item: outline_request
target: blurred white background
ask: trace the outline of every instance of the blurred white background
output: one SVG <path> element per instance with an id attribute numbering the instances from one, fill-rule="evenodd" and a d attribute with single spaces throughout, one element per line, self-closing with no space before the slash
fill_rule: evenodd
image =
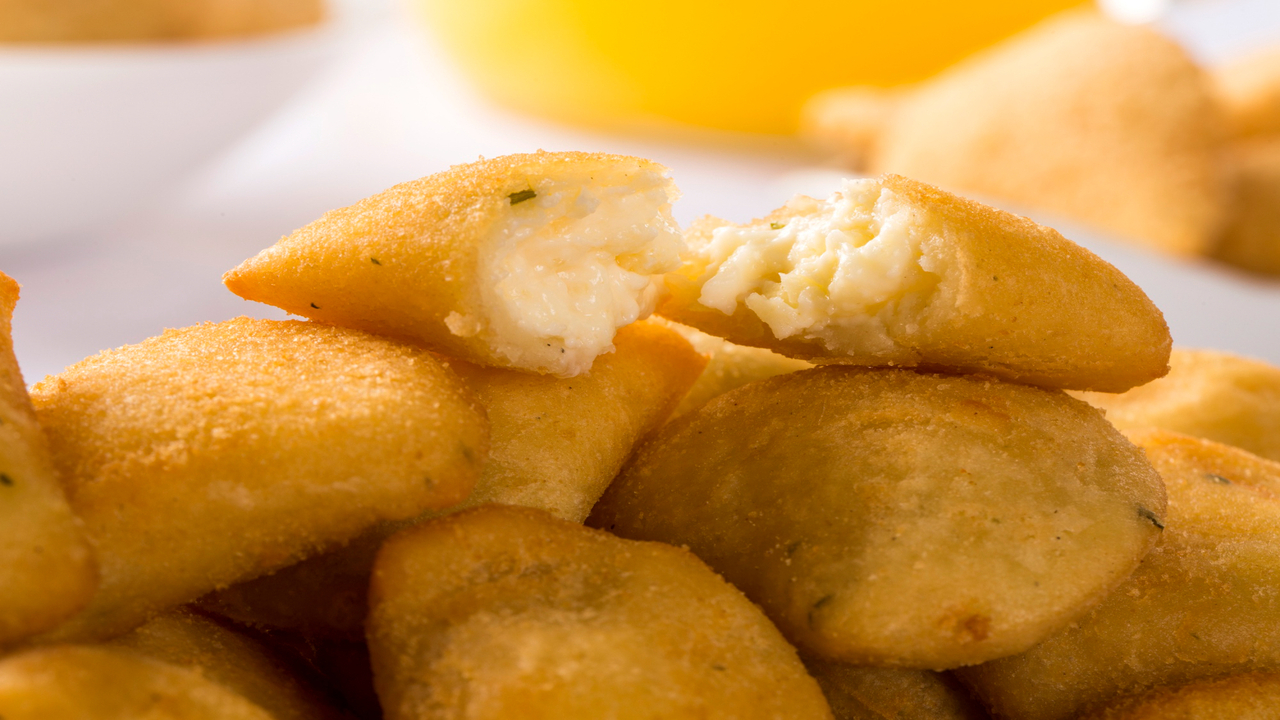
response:
<path id="1" fill-rule="evenodd" d="M 0 244 L 0 268 L 24 285 L 14 324 L 15 348 L 29 383 L 102 349 L 137 342 L 164 329 L 247 314 L 262 317 L 285 317 L 273 309 L 240 300 L 221 287 L 220 274 L 319 215 L 389 187 L 478 157 L 536 150 L 601 150 L 646 156 L 668 165 L 684 194 L 675 211 L 681 223 L 708 213 L 739 221 L 764 214 L 798 190 L 823 193 L 835 180 L 807 151 L 792 141 L 689 130 L 688 136 L 658 140 L 583 131 L 511 114 L 486 104 L 464 85 L 429 39 L 403 16 L 410 11 L 395 0 L 338 0 L 331 60 L 279 113 L 191 177 L 158 191 L 147 208 L 108 226 L 37 244 Z M 1165 260 L 1063 227 L 1068 235 L 1099 252 L 1133 277 L 1166 312 L 1178 344 L 1217 347 L 1280 361 L 1280 285 L 1256 281 L 1225 270 Z M 1280 3 L 1275 0 L 1204 0 L 1182 5 L 1163 25 L 1208 62 L 1280 39 Z"/>

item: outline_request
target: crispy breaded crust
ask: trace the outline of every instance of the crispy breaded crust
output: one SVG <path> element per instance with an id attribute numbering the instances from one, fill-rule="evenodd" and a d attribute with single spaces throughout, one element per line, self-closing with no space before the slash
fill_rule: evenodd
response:
<path id="1" fill-rule="evenodd" d="M 1235 675 L 1190 683 L 1184 685 L 1162 687 L 1139 696 L 1127 698 L 1094 712 L 1081 716 L 1079 720 L 1223 720 L 1276 720 L 1280 715 L 1280 673 L 1267 672 Z"/>
<path id="2" fill-rule="evenodd" d="M 661 717 L 676 720 L 766 720 L 832 718 L 826 702 L 792 649 L 758 608 L 688 551 L 658 543 L 634 543 L 526 508 L 485 506 L 419 525 L 390 539 L 379 553 L 370 590 L 369 643 L 378 693 L 389 720 L 441 717 L 473 719 L 519 717 L 534 720 L 638 720 Z"/>
<path id="3" fill-rule="evenodd" d="M 203 40 L 269 34 L 317 24 L 325 17 L 324 0 L 0 0 L 0 43 L 71 43 Z"/>
<path id="4" fill-rule="evenodd" d="M 1155 542 L 1166 499 L 1159 478 L 1140 452 L 1089 406 L 1059 393 L 982 378 L 829 366 L 786 374 L 740 387 L 667 425 L 639 450 L 593 510 L 587 524 L 627 537 L 686 546 L 762 606 L 791 642 L 813 654 L 851 663 L 941 670 L 1023 652 L 1085 612 L 1125 578 Z"/>
<path id="5" fill-rule="evenodd" d="M 810 363 L 778 354 L 763 348 L 737 345 L 687 326 L 657 318 L 653 322 L 662 322 L 686 338 L 696 350 L 707 358 L 706 367 L 672 414 L 673 418 L 697 409 L 723 393 L 751 382 L 812 367 Z"/>
<path id="6" fill-rule="evenodd" d="M 647 171 L 665 173 L 663 166 L 639 158 L 584 152 L 541 152 L 500 157 L 452 167 L 446 171 L 397 186 L 344 209 L 334 210 L 223 275 L 226 286 L 240 297 L 274 305 L 296 315 L 376 333 L 412 338 L 448 355 L 484 365 L 505 366 L 509 363 L 496 356 L 480 334 L 456 335 L 445 323 L 452 313 L 470 317 L 483 316 L 478 262 L 482 241 L 501 213 L 511 207 L 513 194 L 529 190 L 533 179 L 567 173 L 599 172 L 614 175 Z"/>
<path id="7" fill-rule="evenodd" d="M 1056 17 L 949 70 L 921 88 L 900 106 L 887 130 L 880 137 L 868 171 L 900 173 L 951 190 L 995 198 L 1091 224 L 1124 239 L 1180 255 L 1199 254 L 1208 248 L 1221 230 L 1229 208 L 1230 179 L 1221 156 L 1227 134 L 1225 118 L 1210 78 L 1178 44 L 1148 27 L 1115 23 L 1094 12 L 1072 11 Z"/>
<path id="8" fill-rule="evenodd" d="M 954 372 L 983 373 L 1043 387 L 1122 391 L 1166 374 L 1172 341 L 1162 314 L 1142 291 L 1120 271 L 1052 229 L 900 176 L 886 175 L 879 182 L 914 208 L 918 223 L 932 234 L 925 251 L 943 259 L 949 269 L 917 319 L 887 328 L 898 349 L 894 354 L 856 353 L 844 356 L 828 352 L 817 342 L 795 337 L 779 341 L 761 319 L 741 303 L 732 317 L 698 304 L 702 266 L 691 262 L 667 279 L 671 297 L 658 308 L 661 315 L 739 344 L 766 348 L 789 356 L 819 362 L 916 367 Z M 688 231 L 705 237 L 725 222 L 707 218 Z M 795 213 L 784 208 L 751 224 L 757 225 L 784 221 Z"/>
<path id="9" fill-rule="evenodd" d="M 950 673 L 939 673 L 923 670 L 852 665 L 801 655 L 806 667 L 818 682 L 832 707 L 836 720 L 906 720 L 916 718 L 934 720 L 989 720 L 989 716 Z"/>
<path id="10" fill-rule="evenodd" d="M 0 715 L 7 720 L 49 720 L 53 719 L 112 720 L 135 718 L 150 720 L 278 720 L 272 714 L 241 696 L 202 676 L 199 671 L 144 657 L 125 650 L 102 647 L 69 645 L 30 650 L 0 659 Z"/>
<path id="11" fill-rule="evenodd" d="M 449 512 L 486 503 L 532 507 L 580 524 L 641 439 L 667 419 L 674 406 L 694 382 L 705 362 L 678 333 L 647 320 L 619 330 L 616 352 L 602 356 L 587 375 L 566 379 L 455 362 L 451 364 L 487 411 L 491 426 L 490 454 L 472 496 Z M 304 561 L 275 573 L 210 595 L 202 604 L 212 611 L 255 626 L 299 631 L 310 636 L 362 639 L 369 577 L 378 546 L 406 523 L 390 523 L 374 529 L 340 549 Z"/>
<path id="12" fill-rule="evenodd" d="M 105 644 L 106 647 L 123 649 L 166 663 L 195 670 L 208 679 L 254 703 L 271 713 L 273 720 L 343 720 L 350 717 L 338 710 L 330 696 L 320 688 L 318 675 L 304 667 L 300 661 L 287 657 L 276 648 L 238 628 L 186 608 L 177 608 L 154 618 L 142 626 Z"/>
<path id="13" fill-rule="evenodd" d="M 170 331 L 142 343 L 99 354 L 35 385 L 32 396 L 74 511 L 82 518 L 102 570 L 102 583 L 87 610 L 42 639 L 103 638 L 129 630 L 156 613 L 220 587 L 267 573 L 350 539 L 375 524 L 457 504 L 470 494 L 487 451 L 488 422 L 469 391 L 441 360 L 422 349 L 348 329 L 314 323 L 240 319 Z"/>
<path id="14" fill-rule="evenodd" d="M 1013 720 L 1064 720 L 1123 696 L 1228 673 L 1239 673 L 1280 668 L 1280 475 L 1280 465 L 1228 446 L 1160 430 L 1131 432 L 1131 437 L 1146 453 L 1168 486 L 1169 508 L 1160 542 L 1130 577 L 1088 614 L 1024 654 L 957 671 L 996 716 Z"/>
<path id="15" fill-rule="evenodd" d="M 97 570 L 79 522 L 74 518 L 58 478 L 13 351 L 11 321 L 20 286 L 11 278 L 0 272 L 0 649 L 22 637 L 48 630 L 87 604 L 97 585 Z"/>
<path id="16" fill-rule="evenodd" d="M 1280 462 L 1280 368 L 1258 360 L 1212 350 L 1175 349 L 1171 356 L 1171 371 L 1167 376 L 1122 394 L 1080 393 L 1078 397 L 1104 410 L 1109 421 L 1122 430 L 1159 428 L 1234 446 L 1264 458 Z"/>

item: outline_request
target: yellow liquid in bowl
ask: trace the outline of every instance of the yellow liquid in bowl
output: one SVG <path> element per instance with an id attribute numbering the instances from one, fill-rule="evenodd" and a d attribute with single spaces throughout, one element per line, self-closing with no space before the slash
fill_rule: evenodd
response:
<path id="1" fill-rule="evenodd" d="M 801 103 L 817 91 L 844 85 L 893 86 L 921 81 L 961 59 L 1063 9 L 1081 4 L 1080 0 L 794 0 L 790 2 L 683 0 L 417 0 L 435 34 L 469 77 L 489 96 L 514 108 L 574 122 L 618 125 L 655 118 L 736 131 L 786 133 L 794 131 Z"/>

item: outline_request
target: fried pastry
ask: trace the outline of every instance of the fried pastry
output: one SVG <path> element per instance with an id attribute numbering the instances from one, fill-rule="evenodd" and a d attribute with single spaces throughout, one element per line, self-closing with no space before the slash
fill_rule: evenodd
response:
<path id="1" fill-rule="evenodd" d="M 84 720 L 279 720 L 266 710 L 203 676 L 198 670 L 176 666 L 120 649 L 85 646 L 57 646 L 27 651 L 0 659 L 0 716 L 8 720 L 49 720 L 53 718 Z"/>
<path id="2" fill-rule="evenodd" d="M 1280 518 L 1280 465 L 1228 446 L 1156 429 L 1133 434 L 1168 485 L 1169 508 L 1160 542 L 1129 579 L 1084 617 L 1025 653 L 958 672 L 998 717 L 1014 720 L 1064 720 L 1127 695 L 1229 673 L 1280 669 Z"/>
<path id="3" fill-rule="evenodd" d="M 19 296 L 19 286 L 14 280 L 0 272 L 0 649 L 26 636 L 48 630 L 87 604 L 97 585 L 97 570 L 81 528 L 72 514 L 58 478 L 13 351 L 10 319 Z"/>
<path id="4" fill-rule="evenodd" d="M 673 418 L 699 408 L 725 392 L 757 380 L 809 368 L 813 365 L 805 361 L 787 357 L 762 348 L 737 345 L 695 329 L 667 321 L 668 326 L 685 337 L 697 351 L 707 358 L 706 366 L 673 414 Z"/>
<path id="5" fill-rule="evenodd" d="M 192 600 L 212 590 L 273 571 L 352 538 L 377 523 L 456 505 L 470 494 L 488 449 L 485 415 L 461 381 L 438 358 L 418 348 L 351 330 L 313 323 L 241 319 L 168 331 L 142 343 L 99 354 L 37 384 L 31 394 L 75 513 L 83 520 L 101 569 L 102 582 L 88 608 L 42 640 L 100 639 L 127 631 L 158 612 Z"/>
<path id="6" fill-rule="evenodd" d="M 370 592 L 369 641 L 377 688 L 388 720 L 511 717 L 565 720 L 577 718 L 726 720 L 831 718 L 827 703 L 791 648 L 759 609 L 687 551 L 657 543 L 636 543 L 578 526 L 532 509 L 486 506 L 419 525 L 390 539 L 379 553 Z"/>
<path id="7" fill-rule="evenodd" d="M 812 654 L 849 663 L 941 670 L 1023 652 L 1085 612 L 1131 572 L 1159 535 L 1165 503 L 1161 481 L 1140 452 L 1088 405 L 1057 392 L 981 378 L 917 374 L 909 371 L 822 367 L 770 378 L 734 390 L 666 426 L 636 454 L 594 509 L 588 523 L 624 537 L 686 546 L 761 606 L 793 643 Z"/>
<path id="8" fill-rule="evenodd" d="M 165 613 L 130 632 L 106 643 L 106 647 L 123 649 L 176 666 L 193 669 L 206 678 L 258 705 L 278 720 L 342 720 L 349 716 L 337 709 L 333 698 L 321 688 L 319 676 L 276 649 L 238 629 L 186 608 L 179 608 Z"/>
<path id="9" fill-rule="evenodd" d="M 1272 139 L 1262 139 L 1236 144 L 1231 154 L 1236 174 L 1236 197 L 1231 218 L 1223 235 L 1210 251 L 1213 257 L 1236 267 L 1261 275 L 1280 276 L 1280 137 Z"/>
<path id="10" fill-rule="evenodd" d="M 1121 238 L 1180 255 L 1199 254 L 1210 247 L 1226 220 L 1231 189 L 1222 154 L 1227 136 L 1227 122 L 1211 78 L 1177 44 L 1151 28 L 1119 24 L 1092 12 L 1074 11 L 1056 17 L 962 63 L 903 95 L 872 141 L 860 138 L 869 124 L 864 118 L 852 123 L 852 152 L 869 147 L 867 173 L 899 173 L 952 191 L 967 193 L 1084 222 Z M 831 125 L 840 124 L 840 106 L 820 97 L 809 113 L 825 112 Z M 839 136 L 829 130 L 823 137 L 839 143 Z"/>
<path id="11" fill-rule="evenodd" d="M 927 718 L 931 720 L 988 720 L 987 714 L 969 695 L 968 691 L 949 674 L 922 670 L 851 665 L 802 655 L 805 665 L 822 689 L 830 704 L 836 720 L 910 720 Z"/>
<path id="12" fill-rule="evenodd" d="M 666 279 L 671 295 L 658 309 L 662 316 L 741 345 L 761 347 L 793 357 L 820 362 L 908 366 L 983 373 L 1034 385 L 1119 392 L 1165 374 L 1171 340 L 1162 314 L 1138 287 L 1112 266 L 1048 228 L 892 174 L 876 180 L 849 181 L 826 202 L 800 196 L 767 217 L 740 227 L 709 218 L 690 228 L 684 265 Z"/>
<path id="13" fill-rule="evenodd" d="M 573 377 L 586 371 L 598 355 L 611 351 L 616 329 L 648 316 L 659 300 L 663 274 L 678 267 L 683 243 L 669 207 L 677 192 L 662 166 L 643 159 L 599 154 L 544 152 L 482 160 L 402 185 L 322 217 L 224 275 L 225 285 L 241 297 L 274 305 L 294 314 L 372 332 L 413 338 L 445 354 L 479 364 Z"/>
<path id="14" fill-rule="evenodd" d="M 1081 393 L 1077 396 L 1104 410 L 1109 421 L 1122 430 L 1160 428 L 1238 447 L 1265 458 L 1280 462 L 1280 369 L 1260 361 L 1219 351 L 1178 348 L 1171 353 L 1171 372 L 1165 377 L 1122 394 Z"/>
<path id="15" fill-rule="evenodd" d="M 1081 717 L 1080 720 L 1213 720 L 1228 718 L 1234 720 L 1275 720 L 1280 717 L 1280 672 L 1243 674 L 1199 681 L 1180 686 L 1163 687 L 1135 697 L 1128 698 Z"/>
<path id="16" fill-rule="evenodd" d="M 639 441 L 665 419 L 696 378 L 704 362 L 676 332 L 647 321 L 623 328 L 616 337 L 617 352 L 600 357 L 588 373 L 571 380 L 456 362 L 451 363 L 487 411 L 491 426 L 491 451 L 472 497 L 452 510 L 489 503 L 539 508 L 565 520 L 581 523 Z M 369 576 L 377 549 L 386 538 L 411 522 L 381 524 L 341 549 L 302 562 L 274 574 L 215 593 L 204 601 L 204 607 L 255 626 L 290 629 L 321 637 L 362 638 Z"/>

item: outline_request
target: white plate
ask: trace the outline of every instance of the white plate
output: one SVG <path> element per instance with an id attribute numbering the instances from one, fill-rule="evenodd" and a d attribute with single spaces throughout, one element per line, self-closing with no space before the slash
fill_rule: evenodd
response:
<path id="1" fill-rule="evenodd" d="M 62 237 L 90 228 L 98 228 L 148 204 L 276 110 L 322 67 L 332 53 L 333 31 L 326 27 L 265 39 L 181 45 L 4 47 L 0 52 L 0 243 L 10 244 Z"/>

